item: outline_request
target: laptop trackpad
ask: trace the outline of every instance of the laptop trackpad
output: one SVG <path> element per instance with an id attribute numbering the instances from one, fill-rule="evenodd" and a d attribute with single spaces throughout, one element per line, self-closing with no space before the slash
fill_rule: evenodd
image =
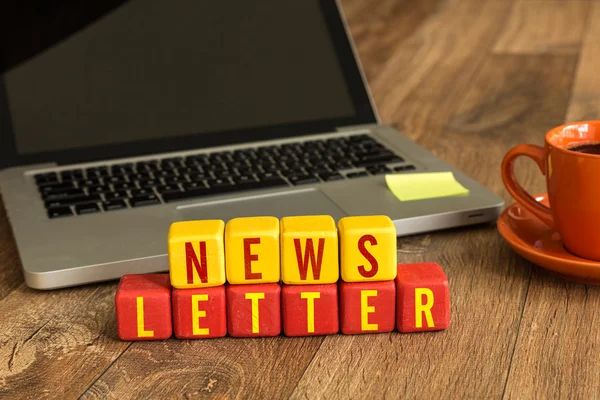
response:
<path id="1" fill-rule="evenodd" d="M 280 218 L 287 216 L 314 215 L 331 215 L 336 221 L 346 215 L 334 202 L 317 189 L 312 188 L 305 190 L 259 195 L 194 204 L 181 206 L 176 209 L 180 220 L 222 219 L 226 222 L 230 219 L 238 217 L 255 216 L 273 216 Z"/>

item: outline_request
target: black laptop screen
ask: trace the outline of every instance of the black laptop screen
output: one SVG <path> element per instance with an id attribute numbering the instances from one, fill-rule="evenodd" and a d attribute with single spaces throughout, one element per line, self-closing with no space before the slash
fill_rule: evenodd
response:
<path id="1" fill-rule="evenodd" d="M 187 143 L 191 146 L 207 146 L 274 137 L 285 134 L 302 134 L 301 125 L 316 132 L 320 121 L 350 121 L 359 117 L 356 90 L 351 87 L 351 72 L 344 71 L 343 49 L 336 48 L 335 24 L 327 23 L 327 11 L 321 2 L 269 0 L 254 1 L 194 1 L 153 0 L 126 2 L 62 41 L 8 70 L 4 75 L 4 89 L 8 114 L 12 141 L 17 156 L 33 156 L 43 154 L 72 154 L 79 149 L 91 158 L 128 155 L 162 150 L 178 150 Z"/>

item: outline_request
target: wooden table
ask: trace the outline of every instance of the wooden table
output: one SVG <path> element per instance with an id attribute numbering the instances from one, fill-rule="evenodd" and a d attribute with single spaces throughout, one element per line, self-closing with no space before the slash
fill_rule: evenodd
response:
<path id="1" fill-rule="evenodd" d="M 14 242 L 3 210 L 0 215 L 0 398 L 54 397 L 63 398 L 198 398 L 202 397 L 295 398 L 531 398 L 599 396 L 600 388 L 600 288 L 566 282 L 518 257 L 502 239 L 493 224 L 404 238 L 398 241 L 399 262 L 437 261 L 445 268 L 451 286 L 452 322 L 448 331 L 422 334 L 388 334 L 302 338 L 232 339 L 130 343 L 116 339 L 114 304 L 115 282 L 52 292 L 38 292 L 25 287 Z M 343 4 L 382 120 L 403 130 L 405 134 L 512 202 L 500 181 L 499 164 L 508 148 L 522 142 L 541 143 L 545 131 L 566 121 L 600 118 L 600 1 L 448 0 L 344 0 Z M 532 162 L 523 161 L 519 178 L 532 192 L 543 192 L 543 179 Z"/>

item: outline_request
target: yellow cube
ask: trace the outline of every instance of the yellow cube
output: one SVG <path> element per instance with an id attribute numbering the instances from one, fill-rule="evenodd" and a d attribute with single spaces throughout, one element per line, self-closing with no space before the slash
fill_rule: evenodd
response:
<path id="1" fill-rule="evenodd" d="M 221 220 L 201 220 L 197 221 L 183 221 L 173 223 L 170 227 L 168 235 L 168 252 L 169 256 L 171 285 L 178 289 L 210 287 L 223 285 L 226 281 L 224 251 L 224 231 L 225 223 Z"/>
<path id="2" fill-rule="evenodd" d="M 397 272 L 397 261 L 396 230 L 390 218 L 386 216 L 352 216 L 341 218 L 338 224 L 340 245 L 340 259 L 342 280 L 346 282 L 386 281 L 395 279 Z"/>
<path id="3" fill-rule="evenodd" d="M 280 223 L 281 235 L 281 271 L 282 279 L 285 284 L 324 284 L 337 283 L 339 276 L 338 237 L 335 222 L 332 217 L 323 215 L 324 216 L 298 216 L 282 218 Z"/>
<path id="4" fill-rule="evenodd" d="M 250 217 L 236 218 L 227 222 L 225 229 L 225 252 L 227 281 L 231 284 L 242 284 L 275 283 L 280 281 L 279 219 L 273 217 L 263 216 L 265 217 Z"/>

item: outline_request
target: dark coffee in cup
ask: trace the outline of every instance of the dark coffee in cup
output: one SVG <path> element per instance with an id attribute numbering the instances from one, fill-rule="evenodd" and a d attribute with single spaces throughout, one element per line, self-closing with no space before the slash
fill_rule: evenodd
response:
<path id="1" fill-rule="evenodd" d="M 569 150 L 582 153 L 593 154 L 600 154 L 600 143 L 590 143 L 586 144 L 583 144 L 577 145 L 570 147 L 566 148 Z"/>

